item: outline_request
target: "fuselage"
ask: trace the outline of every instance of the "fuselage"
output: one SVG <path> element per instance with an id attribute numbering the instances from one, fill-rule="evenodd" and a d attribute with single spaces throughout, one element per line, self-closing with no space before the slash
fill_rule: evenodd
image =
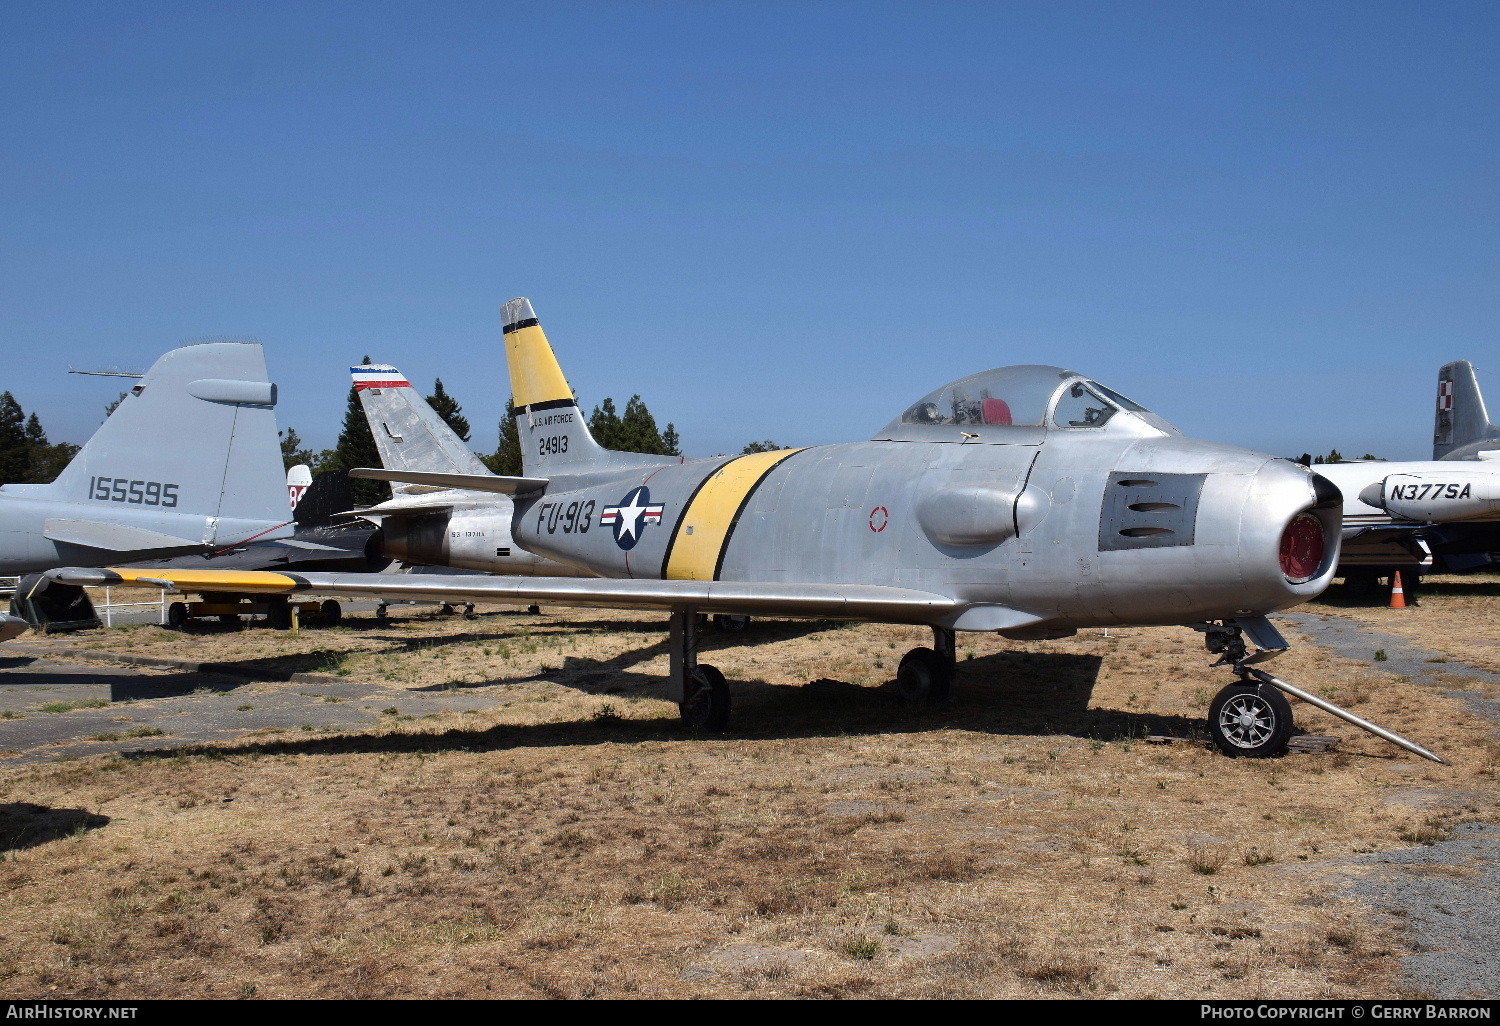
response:
<path id="1" fill-rule="evenodd" d="M 570 564 L 554 562 L 519 545 L 512 536 L 512 501 L 506 496 L 460 489 L 443 489 L 398 496 L 376 508 L 391 515 L 364 514 L 379 525 L 370 550 L 387 558 L 399 559 L 409 564 L 446 566 L 488 573 L 530 576 L 557 576 L 590 575 Z M 430 513 L 399 514 L 401 508 L 446 507 Z"/>
<path id="2" fill-rule="evenodd" d="M 1299 603 L 1323 590 L 1331 576 L 1338 545 L 1337 492 L 1302 466 L 1247 450 L 1189 439 L 1148 419 L 1118 416 L 1111 431 L 948 431 L 951 441 L 910 436 L 657 467 L 615 475 L 601 481 L 554 479 L 544 495 L 517 500 L 514 534 L 527 549 L 605 576 L 812 584 L 862 581 L 962 597 L 976 606 L 959 629 L 991 630 L 987 607 L 1025 610 L 1055 628 L 1128 624 L 1173 624 L 1269 612 Z M 1310 564 L 1288 566 L 1288 533 L 1298 517 L 1311 517 L 1319 538 Z"/>
<path id="3" fill-rule="evenodd" d="M 134 495 L 124 481 L 123 500 L 102 499 L 86 503 L 6 493 L 28 486 L 7 485 L 0 495 L 0 574 L 12 575 L 70 565 L 87 566 L 209 551 L 216 547 L 238 545 L 257 533 L 267 537 L 289 537 L 293 528 L 268 523 L 173 512 L 160 507 L 161 497 L 158 489 L 156 509 L 143 504 L 147 492 L 140 487 Z"/>

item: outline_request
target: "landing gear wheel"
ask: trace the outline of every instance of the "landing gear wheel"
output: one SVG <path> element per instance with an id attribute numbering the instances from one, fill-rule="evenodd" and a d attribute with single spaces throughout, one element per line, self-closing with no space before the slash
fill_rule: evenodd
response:
<path id="1" fill-rule="evenodd" d="M 541 611 L 540 606 L 536 604 L 532 604 L 527 607 L 527 613 L 533 615 L 540 615 Z"/>
<path id="2" fill-rule="evenodd" d="M 320 618 L 324 625 L 335 625 L 342 619 L 342 611 L 340 603 L 329 598 L 321 603 L 319 609 Z"/>
<path id="3" fill-rule="evenodd" d="M 747 616 L 730 614 L 715 614 L 712 619 L 715 629 L 722 633 L 735 633 L 743 631 L 748 625 L 751 619 Z"/>
<path id="4" fill-rule="evenodd" d="M 722 673 L 711 665 L 699 664 L 694 675 L 696 687 L 679 705 L 681 719 L 691 730 L 703 732 L 722 732 L 728 727 L 731 711 L 731 697 L 728 685 Z"/>
<path id="5" fill-rule="evenodd" d="M 1269 685 L 1257 685 L 1241 682 L 1224 687 L 1214 699 L 1209 709 L 1208 720 L 1209 731 L 1217 747 L 1227 756 L 1261 758 L 1277 756 L 1284 752 L 1293 730 L 1293 715 L 1290 703 L 1280 691 Z"/>
<path id="6" fill-rule="evenodd" d="M 284 600 L 271 603 L 267 611 L 266 619 L 269 627 L 276 630 L 285 630 L 290 629 L 292 622 L 291 605 Z"/>
<path id="7" fill-rule="evenodd" d="M 907 652 L 900 663 L 896 679 L 898 692 L 904 700 L 915 703 L 928 704 L 940 703 L 948 698 L 950 692 L 952 673 L 944 660 L 932 649 L 920 647 Z"/>
<path id="8" fill-rule="evenodd" d="M 167 625 L 175 629 L 182 629 L 188 619 L 188 613 L 186 604 L 181 602 L 173 602 L 168 606 L 167 615 Z"/>

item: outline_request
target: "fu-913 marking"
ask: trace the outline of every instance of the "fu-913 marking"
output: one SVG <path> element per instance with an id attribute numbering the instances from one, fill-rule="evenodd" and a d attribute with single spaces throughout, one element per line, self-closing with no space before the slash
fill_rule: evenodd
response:
<path id="1" fill-rule="evenodd" d="M 174 508 L 178 503 L 178 484 L 134 479 L 99 477 L 91 477 L 90 497 L 95 500 Z"/>

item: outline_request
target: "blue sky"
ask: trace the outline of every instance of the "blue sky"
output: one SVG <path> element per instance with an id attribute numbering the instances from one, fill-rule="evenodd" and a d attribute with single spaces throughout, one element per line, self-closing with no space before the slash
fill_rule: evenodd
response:
<path id="1" fill-rule="evenodd" d="M 335 440 L 352 362 L 395 362 L 425 390 L 440 376 L 475 425 L 475 448 L 490 449 L 506 386 L 497 308 L 513 295 L 530 296 L 584 405 L 640 392 L 661 421 L 674 420 L 690 456 L 736 450 L 753 438 L 805 445 L 866 438 L 920 394 L 977 369 L 1028 362 L 1070 365 L 1147 404 L 1191 434 L 1283 454 L 1329 449 L 1426 459 L 1437 366 L 1471 358 L 1500 408 L 1500 3 L 1232 3 L 92 3 L 8 1 L 0 9 L 0 379 L 58 440 L 84 441 L 118 388 L 67 368 L 140 368 L 182 341 L 238 337 L 262 340 L 283 397 L 279 416 L 316 448 Z"/>

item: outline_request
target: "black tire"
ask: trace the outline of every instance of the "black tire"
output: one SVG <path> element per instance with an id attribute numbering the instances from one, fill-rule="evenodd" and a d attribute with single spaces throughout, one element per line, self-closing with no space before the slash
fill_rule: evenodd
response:
<path id="1" fill-rule="evenodd" d="M 176 629 L 182 629 L 188 620 L 188 612 L 186 604 L 181 602 L 173 602 L 168 606 L 167 615 L 167 626 Z"/>
<path id="2" fill-rule="evenodd" d="M 268 609 L 266 618 L 267 624 L 271 629 L 280 630 L 290 629 L 292 622 L 291 605 L 284 600 L 272 602 Z"/>
<path id="3" fill-rule="evenodd" d="M 340 603 L 335 600 L 329 599 L 320 603 L 319 612 L 321 622 L 325 625 L 333 625 L 339 623 L 342 618 L 342 609 Z"/>
<path id="4" fill-rule="evenodd" d="M 950 694 L 952 674 L 945 661 L 932 649 L 920 647 L 908 652 L 900 662 L 896 679 L 898 692 L 905 701 L 923 704 L 935 704 L 945 701 Z"/>
<path id="5" fill-rule="evenodd" d="M 730 722 L 732 702 L 729 687 L 722 673 L 711 665 L 699 664 L 696 670 L 696 687 L 679 705 L 681 719 L 689 729 L 701 732 L 723 732 Z"/>
<path id="6" fill-rule="evenodd" d="M 541 612 L 540 605 L 533 604 L 527 607 L 527 613 L 533 615 L 540 615 Z"/>
<path id="7" fill-rule="evenodd" d="M 1294 729 L 1292 708 L 1287 698 L 1277 689 L 1270 685 L 1257 685 L 1240 682 L 1222 689 L 1211 703 L 1208 716 L 1209 731 L 1217 747 L 1226 755 L 1232 757 L 1267 758 L 1283 754 Z"/>
<path id="8" fill-rule="evenodd" d="M 717 614 L 713 616 L 713 625 L 720 633 L 737 633 L 745 630 L 751 619 L 747 616 L 732 614 Z"/>

